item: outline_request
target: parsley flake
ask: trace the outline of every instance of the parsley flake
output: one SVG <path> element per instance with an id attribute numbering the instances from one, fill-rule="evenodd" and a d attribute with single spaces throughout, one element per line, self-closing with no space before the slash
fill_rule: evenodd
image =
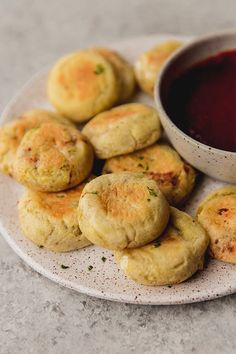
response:
<path id="1" fill-rule="evenodd" d="M 146 200 L 149 202 L 152 200 L 149 198 Z"/>
<path id="2" fill-rule="evenodd" d="M 103 256 L 102 258 L 101 258 L 104 263 L 106 262 L 107 258 Z"/>
<path id="3" fill-rule="evenodd" d="M 157 248 L 161 246 L 161 242 L 158 240 L 157 239 L 154 243 L 154 247 Z"/>
<path id="4" fill-rule="evenodd" d="M 152 196 L 157 197 L 157 195 L 155 191 L 154 190 L 154 189 L 147 187 L 148 190 L 151 197 Z"/>
<path id="5" fill-rule="evenodd" d="M 95 195 L 99 193 L 97 191 L 93 191 L 91 192 L 87 192 L 87 194 L 94 194 Z"/>
<path id="6" fill-rule="evenodd" d="M 144 156 L 138 156 L 139 159 L 142 160 L 144 159 Z"/>
<path id="7" fill-rule="evenodd" d="M 61 268 L 63 269 L 67 269 L 70 268 L 70 267 L 63 264 L 61 264 Z"/>
<path id="8" fill-rule="evenodd" d="M 40 247 L 41 249 L 45 247 L 43 245 L 39 245 L 39 249 Z"/>
<path id="9" fill-rule="evenodd" d="M 104 66 L 101 64 L 97 64 L 96 69 L 94 71 L 95 74 L 98 75 L 104 72 L 105 70 Z"/>
<path id="10" fill-rule="evenodd" d="M 144 168 L 144 166 L 140 163 L 139 162 L 138 167 L 140 167 Z"/>
<path id="11" fill-rule="evenodd" d="M 90 272 L 93 268 L 93 266 L 91 265 L 90 266 L 89 264 L 88 269 Z"/>

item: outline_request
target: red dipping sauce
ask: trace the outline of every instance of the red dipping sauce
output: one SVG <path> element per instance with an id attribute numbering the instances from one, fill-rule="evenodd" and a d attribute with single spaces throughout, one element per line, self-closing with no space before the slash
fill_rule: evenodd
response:
<path id="1" fill-rule="evenodd" d="M 198 141 L 213 147 L 229 151 L 236 152 L 236 49 L 231 51 L 225 51 L 196 64 L 185 72 L 172 83 L 164 105 L 167 112 L 174 123 L 187 134 Z"/>

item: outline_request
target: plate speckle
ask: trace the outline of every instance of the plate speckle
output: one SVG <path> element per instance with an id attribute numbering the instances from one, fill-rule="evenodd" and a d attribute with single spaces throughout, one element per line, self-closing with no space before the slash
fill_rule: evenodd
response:
<path id="1" fill-rule="evenodd" d="M 197 273 L 188 281 L 179 285 L 154 287 L 142 286 L 126 278 L 116 265 L 112 252 L 93 246 L 74 252 L 59 254 L 53 253 L 36 246 L 25 238 L 20 231 L 17 212 L 17 202 L 24 189 L 13 180 L 5 175 L 0 175 L 0 230 L 9 244 L 20 257 L 38 272 L 60 284 L 86 294 L 97 297 L 116 301 L 140 304 L 174 304 L 196 302 L 216 298 L 236 291 L 236 268 L 232 265 L 211 260 L 203 271 Z M 48 70 L 46 69 L 36 75 L 25 85 L 14 99 L 9 103 L 2 116 L 3 122 L 9 121 L 26 110 L 36 107 L 51 107 L 47 102 L 45 89 Z M 131 61 L 135 60 L 139 54 L 158 42 L 169 38 L 165 36 L 150 36 L 137 38 L 110 45 Z M 204 176 L 199 183 L 185 209 L 191 214 L 194 215 L 197 204 L 207 193 L 224 184 Z M 154 105 L 153 101 L 144 94 L 139 93 L 135 99 L 142 102 Z"/>

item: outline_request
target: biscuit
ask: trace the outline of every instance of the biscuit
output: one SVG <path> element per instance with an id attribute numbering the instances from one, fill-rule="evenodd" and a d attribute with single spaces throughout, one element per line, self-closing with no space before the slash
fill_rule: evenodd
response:
<path id="1" fill-rule="evenodd" d="M 134 66 L 135 75 L 139 85 L 142 90 L 152 96 L 153 96 L 154 86 L 157 76 L 166 60 L 178 49 L 182 46 L 182 42 L 175 41 L 167 41 L 159 44 L 143 54 L 139 57 Z"/>
<path id="2" fill-rule="evenodd" d="M 101 55 L 90 50 L 84 50 L 79 52 L 68 55 L 59 60 L 54 66 L 49 74 L 47 90 L 49 100 L 61 114 L 74 121 L 79 122 L 87 121 L 95 115 L 111 107 L 118 100 L 119 90 L 118 80 L 112 65 Z"/>
<path id="3" fill-rule="evenodd" d="M 103 169 L 103 173 L 113 173 L 125 171 L 143 173 L 148 177 L 154 180 L 171 205 L 181 205 L 186 200 L 193 188 L 196 176 L 196 172 L 192 167 L 182 160 L 178 153 L 174 149 L 167 145 L 162 143 L 158 143 L 151 146 L 133 153 L 122 156 L 118 156 L 107 160 Z"/>
<path id="4" fill-rule="evenodd" d="M 25 133 L 30 129 L 39 127 L 42 123 L 50 121 L 55 121 L 59 123 L 67 125 L 71 125 L 71 123 L 65 118 L 61 116 L 57 113 L 40 109 L 35 109 L 24 113 L 16 119 L 0 128 L 0 171 L 11 176 L 13 175 L 13 165 L 15 157 L 16 151 Z"/>
<path id="5" fill-rule="evenodd" d="M 84 183 L 74 188 L 65 192 L 51 193 L 44 193 L 27 190 L 22 197 L 18 205 L 20 225 L 23 233 L 26 237 L 39 246 L 44 247 L 52 251 L 59 252 L 65 252 L 75 250 L 92 244 L 83 236 L 79 227 L 77 216 L 77 209 L 82 191 L 86 183 Z"/>
<path id="6" fill-rule="evenodd" d="M 115 257 L 120 267 L 128 277 L 137 282 L 144 285 L 169 285 L 179 283 L 184 281 L 193 275 L 198 269 L 202 269 L 204 262 L 204 255 L 208 245 L 209 241 L 208 237 L 204 229 L 187 214 L 171 207 L 170 220 L 168 226 L 162 235 L 155 241 L 143 247 L 135 249 L 127 249 L 115 252 Z"/>
<path id="7" fill-rule="evenodd" d="M 226 186 L 215 191 L 205 198 L 200 204 L 197 211 L 197 220 L 206 230 L 210 238 L 210 245 L 209 250 L 212 257 L 222 261 L 236 264 L 236 186 Z"/>
<path id="8" fill-rule="evenodd" d="M 98 47 L 100 48 L 93 48 L 94 51 L 97 52 L 110 62 L 113 66 L 116 72 L 120 82 L 119 98 L 118 101 L 119 103 L 123 103 L 127 101 L 133 95 L 135 88 L 136 85 L 134 73 L 132 66 L 122 57 L 116 52 L 112 50 L 105 48 Z"/>
<path id="9" fill-rule="evenodd" d="M 79 204 L 78 214 L 79 216 L 79 224 L 83 234 L 93 243 L 102 247 L 113 250 L 121 250 L 127 248 L 133 248 L 142 246 L 155 239 L 163 230 L 168 222 L 169 214 L 169 206 L 164 196 L 160 191 L 154 181 L 150 180 L 141 174 L 123 173 L 100 176 L 88 183 L 84 189 Z"/>
<path id="10" fill-rule="evenodd" d="M 83 133 L 89 140 L 93 146 L 96 154 L 98 158 L 104 159 L 119 155 L 126 154 L 143 148 L 152 144 L 160 138 L 161 134 L 161 127 L 158 112 L 152 108 L 146 105 L 139 103 L 131 103 L 129 104 L 122 105 L 100 114 L 95 117 L 85 125 L 82 131 Z"/>
<path id="11" fill-rule="evenodd" d="M 75 128 L 71 126 L 64 126 L 60 124 L 52 123 L 44 123 L 39 128 L 28 131 L 24 136 L 17 151 L 14 166 L 14 175 L 18 181 L 31 189 L 46 192 L 54 192 L 64 190 L 72 187 L 82 182 L 91 172 L 93 161 L 93 151 L 91 145 L 83 135 Z"/>

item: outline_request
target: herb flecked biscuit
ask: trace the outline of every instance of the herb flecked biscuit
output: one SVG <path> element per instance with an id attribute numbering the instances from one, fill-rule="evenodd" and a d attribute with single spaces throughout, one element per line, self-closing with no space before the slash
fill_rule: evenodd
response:
<path id="1" fill-rule="evenodd" d="M 204 259 L 204 255 L 208 245 L 209 241 L 208 237 L 204 229 L 187 214 L 171 207 L 170 220 L 168 226 L 161 237 L 149 244 L 140 248 L 134 249 L 128 249 L 116 252 L 115 255 L 117 262 L 128 277 L 141 284 L 148 285 L 169 285 L 179 283 L 184 281 L 190 277 L 199 269 L 203 269 Z"/>
<path id="2" fill-rule="evenodd" d="M 77 209 L 82 191 L 86 183 L 84 183 L 74 188 L 65 192 L 51 193 L 44 193 L 27 190 L 22 197 L 18 206 L 20 223 L 23 234 L 29 239 L 39 246 L 42 246 L 52 251 L 59 252 L 63 252 L 75 250 L 91 244 L 83 235 L 79 227 L 77 215 Z"/>
<path id="3" fill-rule="evenodd" d="M 70 121 L 65 118 L 61 116 L 57 113 L 40 109 L 34 109 L 24 113 L 16 119 L 6 124 L 0 128 L 0 171 L 4 173 L 13 176 L 13 165 L 17 149 L 25 133 L 30 129 L 39 127 L 43 123 L 53 121 L 63 124 L 67 125 L 71 125 Z"/>
<path id="4" fill-rule="evenodd" d="M 205 229 L 208 233 L 210 238 L 210 254 L 215 258 L 222 261 L 236 264 L 236 186 L 228 186 L 219 189 L 213 192 L 202 201 L 197 211 L 197 218 L 199 222 Z"/>
<path id="5" fill-rule="evenodd" d="M 134 67 L 135 75 L 141 89 L 145 92 L 152 96 L 153 96 L 154 86 L 158 74 L 161 68 L 164 63 L 175 50 L 179 49 L 182 43 L 175 41 L 166 41 L 154 47 L 140 56 L 136 62 Z"/>
<path id="6" fill-rule="evenodd" d="M 94 51 L 97 52 L 110 62 L 113 66 L 117 73 L 117 77 L 119 78 L 120 86 L 119 98 L 118 102 L 122 103 L 126 101 L 131 97 L 134 92 L 136 83 L 135 80 L 134 72 L 132 66 L 122 57 L 116 52 L 112 50 L 105 48 L 97 47 L 99 48 L 93 48 Z"/>
<path id="7" fill-rule="evenodd" d="M 117 76 L 112 64 L 101 55 L 90 50 L 85 50 L 68 55 L 59 60 L 54 66 L 49 74 L 47 90 L 49 100 L 56 108 L 62 114 L 74 121 L 79 122 L 87 121 L 92 117 L 100 112 L 110 108 L 118 100 L 119 90 L 119 86 Z"/>
<path id="8" fill-rule="evenodd" d="M 114 157 L 106 161 L 103 169 L 103 173 L 113 173 L 125 171 L 143 173 L 148 177 L 154 180 L 171 205 L 179 205 L 183 203 L 191 192 L 194 185 L 196 175 L 195 171 L 192 167 L 182 160 L 178 153 L 174 149 L 167 145 L 158 143 L 144 149 L 127 155 Z"/>
<path id="9" fill-rule="evenodd" d="M 124 173 L 99 176 L 88 183 L 84 189 L 80 200 L 78 213 L 79 217 L 79 225 L 84 235 L 93 243 L 108 249 L 115 250 L 121 250 L 127 248 L 132 248 L 139 247 L 148 243 L 155 239 L 163 230 L 168 222 L 169 214 L 169 206 L 164 196 L 160 191 L 154 181 L 150 180 L 141 174 Z"/>
<path id="10" fill-rule="evenodd" d="M 46 192 L 54 192 L 64 190 L 72 187 L 83 181 L 91 172 L 93 161 L 93 153 L 91 145 L 83 135 L 75 128 L 71 126 L 64 126 L 60 124 L 52 123 L 44 123 L 39 128 L 30 130 L 25 134 L 17 151 L 14 166 L 14 175 L 19 182 L 34 190 Z"/>
<path id="11" fill-rule="evenodd" d="M 129 104 L 122 105 L 105 112 L 99 114 L 86 124 L 82 131 L 83 133 L 89 140 L 93 146 L 96 154 L 99 158 L 104 159 L 119 155 L 126 154 L 143 148 L 152 144 L 160 138 L 161 134 L 161 127 L 158 112 L 150 107 L 140 103 L 131 103 Z"/>

